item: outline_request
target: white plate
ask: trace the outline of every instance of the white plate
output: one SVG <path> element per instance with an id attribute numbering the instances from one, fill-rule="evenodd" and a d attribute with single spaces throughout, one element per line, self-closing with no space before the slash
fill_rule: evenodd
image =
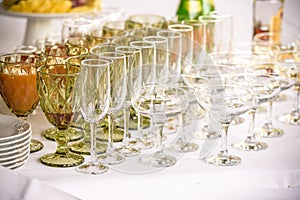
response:
<path id="1" fill-rule="evenodd" d="M 31 142 L 31 137 L 30 137 L 24 141 L 23 142 L 12 145 L 10 145 L 7 147 L 0 148 L 0 155 L 5 155 L 3 154 L 11 153 L 13 151 L 17 150 L 18 148 L 22 148 L 22 147 L 27 145 L 27 144 Z"/>
<path id="2" fill-rule="evenodd" d="M 14 169 L 18 168 L 22 166 L 28 161 L 29 157 L 29 155 L 25 157 L 24 158 L 24 159 L 18 162 L 13 163 L 5 165 L 1 165 L 10 169 Z"/>
<path id="3" fill-rule="evenodd" d="M 4 143 L 0 143 L 0 150 L 6 150 L 11 148 L 12 146 L 20 144 L 26 142 L 24 141 L 28 141 L 31 137 L 31 135 L 32 131 L 28 132 L 25 136 L 24 134 L 24 137 L 18 139 L 12 140 L 9 141 Z"/>
<path id="4" fill-rule="evenodd" d="M 0 143 L 4 143 L 9 141 L 21 138 L 25 135 L 31 130 L 31 126 L 30 123 L 27 122 L 19 119 L 19 118 L 11 116 L 5 115 L 0 114 Z M 18 127 L 18 126 L 21 123 L 25 123 L 23 124 L 23 128 L 21 131 Z"/>
<path id="5" fill-rule="evenodd" d="M 22 154 L 22 155 L 19 156 L 9 160 L 5 161 L 0 161 L 0 165 L 5 166 L 10 165 L 15 163 L 20 162 L 24 160 L 29 156 L 30 152 L 30 150 L 26 151 L 25 150 Z"/>
<path id="6" fill-rule="evenodd" d="M 30 150 L 30 141 L 27 142 L 23 145 L 19 147 L 14 148 L 13 150 L 2 152 L 0 152 L 0 159 L 5 157 L 9 157 L 14 155 L 19 154 L 24 151 L 25 151 L 29 148 Z"/>
<path id="7" fill-rule="evenodd" d="M 11 155 L 13 156 L 8 156 L 0 157 L 0 164 L 3 164 L 9 162 L 13 162 L 27 155 L 28 153 L 29 151 L 30 153 L 30 148 L 25 149 L 24 151 L 20 152 L 17 154 Z"/>

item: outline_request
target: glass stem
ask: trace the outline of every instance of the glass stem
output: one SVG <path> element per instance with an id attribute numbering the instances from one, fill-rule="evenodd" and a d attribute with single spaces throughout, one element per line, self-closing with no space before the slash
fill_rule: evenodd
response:
<path id="1" fill-rule="evenodd" d="M 296 95 L 294 102 L 292 111 L 292 115 L 296 117 L 296 118 L 300 116 L 299 106 L 300 104 L 299 105 L 300 101 L 300 86 L 296 86 L 295 88 L 296 92 L 295 96 Z"/>
<path id="2" fill-rule="evenodd" d="M 110 154 L 111 153 L 113 152 L 113 138 L 114 124 L 114 120 L 115 122 L 113 115 L 109 114 L 108 115 L 108 125 L 109 123 L 108 132 L 108 143 L 106 153 Z"/>
<path id="3" fill-rule="evenodd" d="M 123 139 L 122 141 L 124 146 L 127 146 L 128 144 L 129 136 L 128 132 L 129 128 L 129 124 L 130 112 L 130 107 L 126 107 L 128 108 L 123 108 L 124 120 L 124 126 L 123 124 L 124 128 Z"/>
<path id="4" fill-rule="evenodd" d="M 253 108 L 249 110 L 249 114 L 251 118 L 250 120 L 249 131 L 248 129 L 248 134 L 247 138 L 251 139 L 252 140 L 256 140 L 254 131 L 255 119 L 257 109 L 255 108 Z"/>
<path id="5" fill-rule="evenodd" d="M 153 120 L 154 126 L 154 130 L 158 130 L 157 137 L 156 152 L 157 153 L 163 153 L 163 146 L 162 142 L 163 134 L 163 124 L 161 124 L 159 123 L 155 121 L 157 120 Z"/>
<path id="6" fill-rule="evenodd" d="M 273 100 L 271 100 L 270 99 L 269 104 L 267 115 L 267 122 L 266 120 L 267 129 L 270 129 L 268 130 L 272 129 L 272 125 L 273 127 L 272 122 L 272 118 L 273 104 Z"/>
<path id="7" fill-rule="evenodd" d="M 222 138 L 221 147 L 221 151 L 219 152 L 224 153 L 228 153 L 228 146 L 227 141 L 228 131 L 230 123 L 223 123 L 221 124 L 222 132 Z"/>
<path id="8" fill-rule="evenodd" d="M 185 130 L 186 122 L 185 124 L 186 119 L 185 121 L 186 113 L 186 111 L 183 111 L 179 116 L 180 123 L 180 127 L 179 140 L 184 141 L 186 141 Z"/>
<path id="9" fill-rule="evenodd" d="M 97 163 L 96 147 L 96 141 L 97 123 L 90 123 L 90 131 L 91 147 L 90 151 L 91 161 L 93 163 Z"/>
<path id="10" fill-rule="evenodd" d="M 60 154 L 64 154 L 68 153 L 68 150 L 69 148 L 67 144 L 68 144 L 69 138 L 68 129 L 65 129 L 61 130 L 57 129 L 55 137 L 55 140 L 57 144 L 57 148 L 56 153 Z"/>

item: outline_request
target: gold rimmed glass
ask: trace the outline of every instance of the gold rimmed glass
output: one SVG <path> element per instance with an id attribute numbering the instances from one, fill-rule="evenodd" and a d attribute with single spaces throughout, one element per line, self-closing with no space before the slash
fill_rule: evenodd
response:
<path id="1" fill-rule="evenodd" d="M 135 14 L 137 15 L 132 15 L 127 18 L 125 22 L 125 28 L 126 30 L 133 29 L 152 28 L 164 28 L 166 24 L 166 20 L 164 16 L 149 14 Z"/>
<path id="2" fill-rule="evenodd" d="M 76 117 L 79 113 L 79 98 L 76 89 L 76 82 L 80 74 L 80 66 L 72 64 L 47 64 L 38 69 L 37 78 L 38 93 L 41 107 L 48 121 L 57 128 L 55 136 L 55 140 L 57 144 L 57 148 L 55 152 L 44 155 L 40 158 L 42 164 L 53 167 L 71 167 L 79 165 L 84 162 L 84 157 L 80 155 L 72 153 L 69 150 L 68 144 L 69 140 L 68 129 L 71 125 Z"/>
<path id="3" fill-rule="evenodd" d="M 10 111 L 18 117 L 26 121 L 29 114 L 31 114 L 35 109 L 39 102 L 38 93 L 36 86 L 37 69 L 45 64 L 45 58 L 41 56 L 33 54 L 17 53 L 12 54 L 8 54 L 0 55 L 0 92 L 3 99 Z M 36 152 L 42 149 L 44 145 L 39 141 L 31 138 L 30 149 L 30 153 Z M 20 129 L 22 128 L 22 124 L 20 124 Z"/>

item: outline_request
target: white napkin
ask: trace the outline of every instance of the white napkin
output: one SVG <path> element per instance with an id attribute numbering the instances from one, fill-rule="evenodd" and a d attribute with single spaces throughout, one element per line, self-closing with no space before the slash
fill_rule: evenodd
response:
<path id="1" fill-rule="evenodd" d="M 20 174 L 17 172 L 4 167 L 0 165 L 0 199 L 11 200 L 49 200 L 76 200 L 80 199 L 69 194 L 59 190 L 53 187 L 39 181 Z"/>

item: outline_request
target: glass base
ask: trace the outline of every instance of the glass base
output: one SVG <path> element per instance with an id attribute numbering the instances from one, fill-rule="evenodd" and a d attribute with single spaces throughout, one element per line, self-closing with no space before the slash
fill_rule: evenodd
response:
<path id="1" fill-rule="evenodd" d="M 196 138 L 203 139 L 215 139 L 221 137 L 220 133 L 217 132 L 209 129 L 207 126 L 204 126 L 201 130 L 196 132 L 195 135 Z"/>
<path id="2" fill-rule="evenodd" d="M 169 167 L 175 165 L 176 161 L 176 158 L 172 156 L 168 155 L 165 154 L 160 152 L 156 152 L 156 153 L 148 155 L 145 155 L 140 158 L 140 162 L 141 162 L 146 165 L 154 167 Z"/>
<path id="3" fill-rule="evenodd" d="M 197 144 L 186 141 L 184 139 L 180 138 L 173 143 L 168 146 L 167 149 L 171 151 L 178 152 L 193 152 L 198 150 L 199 148 L 199 146 Z"/>
<path id="4" fill-rule="evenodd" d="M 134 146 L 134 148 L 141 150 L 151 149 L 154 145 L 154 144 L 151 140 L 145 139 L 136 138 L 133 140 L 129 141 L 129 144 L 133 146 Z"/>
<path id="5" fill-rule="evenodd" d="M 243 141 L 232 144 L 233 147 L 240 150 L 249 151 L 257 151 L 264 150 L 268 148 L 268 144 L 263 142 L 255 141 L 250 141 L 247 139 L 244 141 Z"/>
<path id="6" fill-rule="evenodd" d="M 277 120 L 280 122 L 291 125 L 300 125 L 300 116 L 295 116 L 289 113 L 285 113 L 287 114 L 284 114 L 280 116 L 277 117 Z"/>
<path id="7" fill-rule="evenodd" d="M 126 157 L 131 157 L 136 156 L 140 154 L 140 151 L 138 149 L 128 146 L 123 145 L 115 150 L 117 151 L 117 152 L 122 155 Z"/>
<path id="8" fill-rule="evenodd" d="M 129 126 L 128 129 L 131 130 L 137 130 L 138 128 L 138 121 L 137 117 L 132 117 L 134 118 L 130 118 L 129 122 Z M 145 117 L 143 117 L 142 122 L 141 124 L 143 129 L 148 128 L 150 125 L 150 119 Z M 124 122 L 123 118 L 119 118 L 118 120 L 117 118 L 116 124 L 117 122 L 117 127 L 121 129 L 125 128 L 124 127 Z"/>
<path id="9" fill-rule="evenodd" d="M 96 175 L 106 173 L 104 172 L 108 171 L 108 167 L 98 162 L 98 163 L 89 162 L 89 163 L 81 165 L 79 167 L 78 166 L 76 170 L 79 172 L 92 175 Z"/>
<path id="10" fill-rule="evenodd" d="M 70 151 L 75 153 L 87 155 L 91 155 L 90 154 L 91 147 L 90 142 L 80 141 L 82 142 L 73 143 L 75 144 L 70 145 Z M 106 150 L 107 145 L 105 144 L 101 144 L 97 143 L 96 146 L 96 154 L 100 154 L 105 152 Z"/>
<path id="11" fill-rule="evenodd" d="M 269 138 L 281 137 L 283 135 L 284 131 L 282 129 L 274 128 L 262 128 L 258 129 L 255 129 L 255 134 L 260 137 Z"/>
<path id="12" fill-rule="evenodd" d="M 116 128 L 113 133 L 112 135 L 113 139 L 113 142 L 121 142 L 123 139 L 123 129 L 117 128 Z M 106 142 L 108 141 L 108 128 L 103 128 L 102 131 L 98 131 L 97 136 L 97 138 L 95 138 L 99 141 Z"/>
<path id="13" fill-rule="evenodd" d="M 43 143 L 37 140 L 33 139 L 31 139 L 30 148 L 30 153 L 33 153 L 39 151 L 44 147 Z"/>
<path id="14" fill-rule="evenodd" d="M 84 158 L 83 156 L 71 153 L 60 154 L 56 153 L 52 153 L 44 155 L 40 159 L 41 163 L 48 166 L 53 167 L 58 167 L 62 168 L 78 166 L 84 162 Z"/>
<path id="15" fill-rule="evenodd" d="M 105 153 L 98 156 L 98 158 L 101 162 L 105 164 L 114 165 L 119 164 L 125 161 L 125 158 L 118 153 L 117 152 L 114 152 L 110 153 Z"/>
<path id="16" fill-rule="evenodd" d="M 229 153 L 222 152 L 220 152 L 216 155 L 212 155 L 205 158 L 205 159 L 207 163 L 219 166 L 233 166 L 237 165 L 241 163 L 241 158 L 237 156 L 228 154 Z"/>
<path id="17" fill-rule="evenodd" d="M 238 125 L 244 122 L 246 120 L 244 118 L 240 117 L 237 117 L 233 118 L 233 119 L 231 123 L 231 125 Z"/>
<path id="18" fill-rule="evenodd" d="M 79 130 L 75 128 L 69 127 L 68 130 L 69 137 L 69 141 L 72 142 L 77 141 L 83 138 L 84 136 L 84 135 L 83 131 L 79 131 Z M 57 129 L 55 128 L 52 128 L 48 129 L 43 132 L 43 136 L 47 139 L 53 141 L 55 141 L 55 137 Z"/>

